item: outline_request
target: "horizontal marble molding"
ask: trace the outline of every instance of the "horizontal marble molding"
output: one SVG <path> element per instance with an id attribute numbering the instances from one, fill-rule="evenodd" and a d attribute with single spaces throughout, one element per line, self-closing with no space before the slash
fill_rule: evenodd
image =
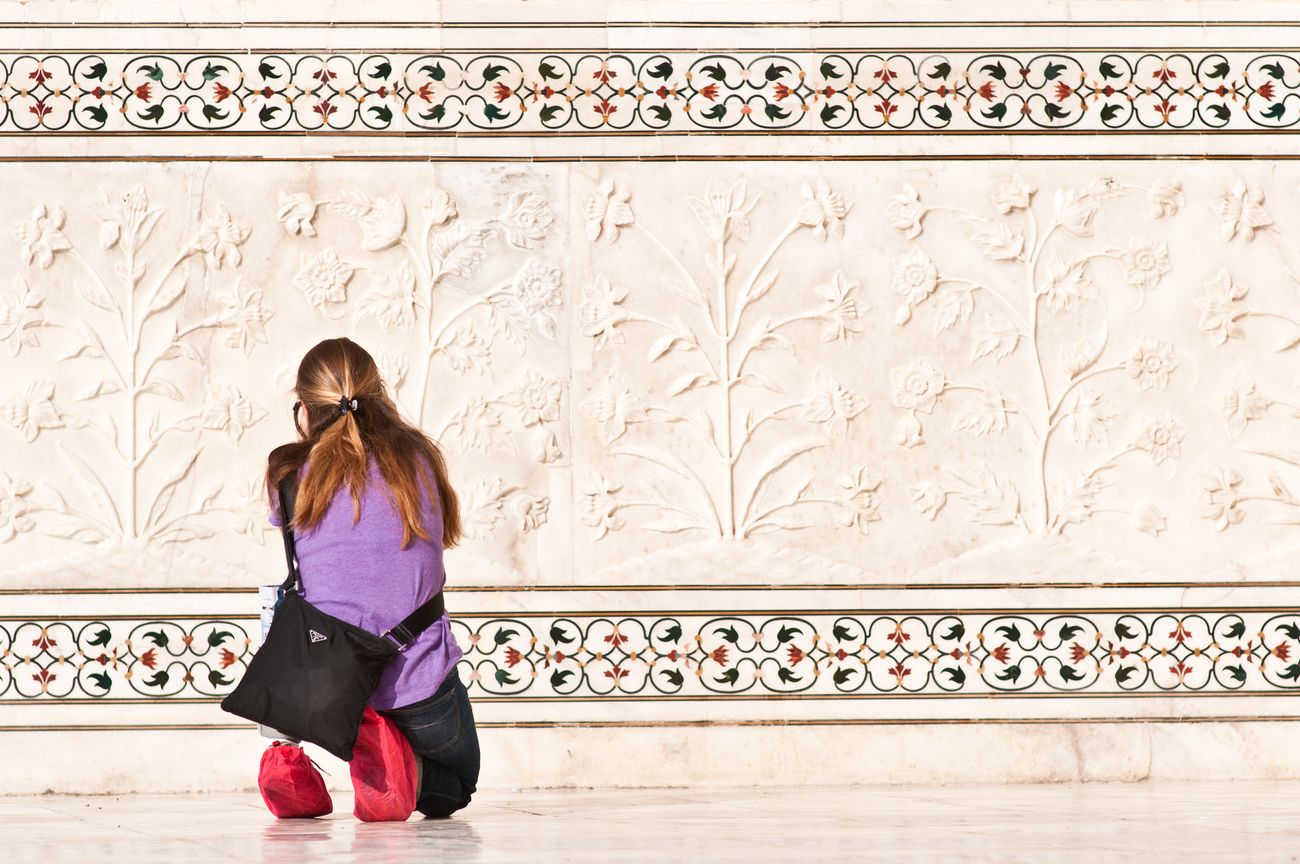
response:
<path id="1" fill-rule="evenodd" d="M 334 132 L 466 135 L 531 132 L 558 135 L 701 132 L 810 132 L 818 134 L 909 131 L 992 133 L 1156 131 L 1160 132 L 1267 131 L 1288 129 L 1300 121 L 1300 60 L 1291 52 L 1221 50 L 1179 51 L 1154 48 L 1141 51 L 1090 49 L 979 51 L 809 51 L 721 52 L 675 50 L 623 52 L 553 49 L 423 53 L 197 52 L 0 54 L 0 130 L 24 134 L 137 132 L 148 133 Z"/>
<path id="2" fill-rule="evenodd" d="M 452 631 L 465 654 L 458 671 L 477 698 L 701 697 L 742 698 L 779 694 L 815 697 L 902 695 L 954 696 L 1099 694 L 1158 695 L 1197 692 L 1261 694 L 1300 691 L 1300 610 L 1119 610 L 1092 611 L 861 613 L 778 613 L 615 615 L 456 616 Z M 247 620 L 168 619 L 0 621 L 0 701 L 43 699 L 162 699 L 222 696 L 236 685 L 254 650 Z"/>

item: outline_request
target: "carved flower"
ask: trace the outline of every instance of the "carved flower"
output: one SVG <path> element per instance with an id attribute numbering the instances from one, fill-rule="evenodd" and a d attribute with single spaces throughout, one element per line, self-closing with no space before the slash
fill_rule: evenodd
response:
<path id="1" fill-rule="evenodd" d="M 434 188 L 424 199 L 422 203 L 422 211 L 430 227 L 440 227 L 458 216 L 457 204 L 453 196 L 448 192 L 439 188 Z M 521 193 L 512 198 L 512 203 L 521 196 L 529 193 Z"/>
<path id="2" fill-rule="evenodd" d="M 1239 437 L 1251 421 L 1263 418 L 1268 411 L 1269 401 L 1262 395 L 1257 393 L 1254 379 L 1245 368 L 1239 368 L 1233 376 L 1230 390 L 1222 394 L 1220 401 L 1220 411 L 1231 431 Z"/>
<path id="3" fill-rule="evenodd" d="M 1151 503 L 1141 503 L 1133 510 L 1131 516 L 1131 524 L 1136 530 L 1156 536 L 1166 529 L 1166 516 L 1161 510 Z"/>
<path id="4" fill-rule="evenodd" d="M 939 396 L 945 387 L 945 376 L 926 359 L 921 358 L 913 361 L 907 366 L 894 368 L 890 373 L 894 403 L 897 407 L 931 413 Z"/>
<path id="5" fill-rule="evenodd" d="M 354 272 L 354 268 L 338 258 L 336 253 L 332 248 L 315 255 L 301 254 L 299 268 L 294 278 L 294 283 L 318 309 L 324 309 L 328 303 L 338 303 L 346 301 L 346 287 Z"/>
<path id="6" fill-rule="evenodd" d="M 594 390 L 581 407 L 587 417 L 601 426 L 603 441 L 607 446 L 624 433 L 628 424 L 648 419 L 648 414 L 639 397 L 631 392 L 622 373 L 615 369 L 608 375 L 606 385 L 602 388 Z"/>
<path id="7" fill-rule="evenodd" d="M 848 420 L 853 418 L 867 407 L 867 401 L 847 390 L 823 368 L 819 368 L 815 375 L 820 391 L 804 404 L 803 419 L 818 424 L 829 423 L 831 434 L 841 437 L 845 434 Z"/>
<path id="8" fill-rule="evenodd" d="M 613 514 L 618 506 L 615 495 L 622 488 L 622 484 L 613 484 L 600 473 L 593 471 L 589 475 L 581 489 L 578 504 L 579 520 L 583 525 L 594 529 L 594 539 L 603 538 L 608 532 L 622 527 L 624 522 Z"/>
<path id="9" fill-rule="evenodd" d="M 940 485 L 932 481 L 923 481 L 909 487 L 912 508 L 933 521 L 946 503 L 946 493 Z"/>
<path id="10" fill-rule="evenodd" d="M 381 197 L 358 219 L 363 233 L 361 247 L 367 251 L 379 251 L 391 247 L 399 241 L 405 229 L 405 207 L 397 196 L 385 198 Z"/>
<path id="11" fill-rule="evenodd" d="M 1247 311 L 1246 307 L 1235 302 L 1245 297 L 1247 288 L 1234 284 L 1226 269 L 1221 269 L 1215 278 L 1202 284 L 1206 292 L 1194 302 L 1201 313 L 1198 327 L 1209 332 L 1217 345 L 1224 345 L 1229 338 L 1239 338 L 1243 336 L 1243 330 L 1237 319 L 1245 315 Z"/>
<path id="12" fill-rule="evenodd" d="M 213 384 L 209 389 L 204 407 L 200 417 L 200 424 L 203 428 L 218 431 L 225 431 L 232 444 L 237 444 L 245 430 L 266 417 L 267 413 L 260 406 L 246 398 L 235 386 L 227 384 Z"/>
<path id="13" fill-rule="evenodd" d="M 206 265 L 212 269 L 220 269 L 223 262 L 228 260 L 233 266 L 238 266 L 243 262 L 239 247 L 246 239 L 250 229 L 233 222 L 226 207 L 222 206 L 216 216 L 210 216 L 204 219 L 193 242 L 195 249 L 203 253 Z"/>
<path id="14" fill-rule="evenodd" d="M 29 481 L 12 479 L 5 472 L 0 472 L 0 542 L 6 542 L 19 533 L 31 530 L 35 523 L 27 514 L 27 504 L 24 498 L 33 490 Z"/>
<path id="15" fill-rule="evenodd" d="M 248 355 L 256 342 L 266 343 L 265 323 L 274 314 L 261 304 L 262 292 L 255 287 L 245 291 L 246 282 L 239 276 L 230 287 L 217 289 L 217 298 L 222 307 L 220 318 L 222 326 L 231 328 L 225 343 L 230 347 L 238 348 Z"/>
<path id="16" fill-rule="evenodd" d="M 25 265 L 30 266 L 35 259 L 41 269 L 48 269 L 51 265 L 56 252 L 72 247 L 60 230 L 65 220 L 65 211 L 57 205 L 49 213 L 43 203 L 37 203 L 27 221 L 14 224 L 11 229 L 11 234 L 20 243 L 20 255 Z"/>
<path id="17" fill-rule="evenodd" d="M 1231 240 L 1239 236 L 1246 241 L 1252 240 L 1257 230 L 1272 225 L 1272 219 L 1262 206 L 1264 198 L 1263 192 L 1250 190 L 1243 181 L 1237 181 L 1230 191 L 1214 202 L 1214 210 L 1222 222 L 1221 233 L 1225 240 Z"/>
<path id="18" fill-rule="evenodd" d="M 1088 195 L 1076 189 L 1058 189 L 1055 198 L 1055 214 L 1057 223 L 1067 231 L 1077 237 L 1087 237 L 1093 235 L 1092 220 L 1098 208 Z"/>
<path id="19" fill-rule="evenodd" d="M 529 426 L 557 420 L 559 416 L 559 408 L 562 386 L 558 380 L 546 378 L 534 369 L 529 369 L 523 383 L 508 396 L 508 401 L 520 411 L 522 425 Z"/>
<path id="20" fill-rule="evenodd" d="M 582 207 L 586 223 L 586 233 L 589 241 L 595 242 L 603 233 L 607 242 L 611 244 L 617 240 L 621 227 L 634 223 L 634 216 L 629 204 L 630 192 L 621 181 L 606 178 L 599 183 L 598 192 L 584 196 Z"/>
<path id="21" fill-rule="evenodd" d="M 501 305 L 525 327 L 530 328 L 534 324 L 550 338 L 556 337 L 556 322 L 550 308 L 561 306 L 563 302 L 559 287 L 560 271 L 536 259 L 530 259 L 512 283 L 502 287 Z"/>
<path id="22" fill-rule="evenodd" d="M 1244 479 L 1236 469 L 1224 468 L 1217 471 L 1198 474 L 1196 478 L 1199 487 L 1197 500 L 1199 516 L 1215 522 L 1216 531 L 1222 531 L 1231 525 L 1239 523 L 1244 518 L 1245 512 L 1237 508 L 1241 500 L 1238 489 Z"/>
<path id="23" fill-rule="evenodd" d="M 1153 218 L 1161 218 L 1175 215 L 1184 203 L 1184 198 L 1181 181 L 1157 181 L 1148 192 L 1148 197 Z"/>
<path id="24" fill-rule="evenodd" d="M 480 538 L 491 532 L 492 528 L 502 517 L 502 510 L 505 494 L 503 480 L 499 477 L 490 478 L 476 477 L 464 490 L 461 505 L 465 533 L 472 538 Z"/>
<path id="25" fill-rule="evenodd" d="M 1170 269 L 1167 251 L 1167 244 L 1163 241 L 1147 241 L 1135 237 L 1130 240 L 1129 247 L 1119 253 L 1119 259 L 1127 284 L 1144 290 L 1154 287 Z"/>
<path id="26" fill-rule="evenodd" d="M 729 185 L 725 185 L 716 177 L 710 177 L 706 187 L 705 199 L 691 196 L 686 200 L 708 238 L 714 242 L 720 242 L 733 235 L 742 240 L 748 239 L 749 233 L 748 215 L 758 201 L 759 196 L 748 197 L 746 180 L 742 178 Z"/>
<path id="27" fill-rule="evenodd" d="M 910 411 L 900 416 L 896 423 L 894 440 L 897 445 L 910 448 L 923 445 L 925 441 L 922 432 L 921 424 L 914 412 Z"/>
<path id="28" fill-rule="evenodd" d="M 811 227 L 815 238 L 820 242 L 824 242 L 829 235 L 838 239 L 844 236 L 844 220 L 849 208 L 840 194 L 833 192 L 825 179 L 819 178 L 813 187 L 804 182 L 801 187 L 801 195 L 805 199 L 797 217 L 799 224 Z"/>
<path id="29" fill-rule="evenodd" d="M 317 236 L 313 222 L 318 204 L 309 194 L 301 192 L 291 193 L 280 192 L 278 198 L 277 217 L 290 235 Z"/>
<path id="30" fill-rule="evenodd" d="M 517 193 L 511 197 L 507 210 L 497 221 L 501 227 L 505 238 L 513 247 L 529 249 L 534 248 L 545 236 L 547 230 L 554 220 L 554 215 L 548 203 L 541 197 L 531 192 Z"/>
<path id="31" fill-rule="evenodd" d="M 415 278 L 407 263 L 403 262 L 399 267 L 397 274 L 383 273 L 377 283 L 367 291 L 355 308 L 353 319 L 359 321 L 366 317 L 375 317 L 387 329 L 398 327 L 409 327 L 415 321 Z"/>
<path id="32" fill-rule="evenodd" d="M 848 335 L 861 332 L 861 328 L 853 322 L 859 319 L 862 311 L 859 307 L 855 295 L 860 286 L 858 282 L 849 279 L 839 270 L 832 274 L 830 283 L 816 286 L 814 290 L 828 303 L 827 308 L 823 310 L 821 317 L 827 322 L 821 333 L 822 342 L 829 342 L 841 339 L 847 339 Z"/>
<path id="33" fill-rule="evenodd" d="M 530 495 L 524 494 L 516 496 L 513 503 L 520 522 L 520 530 L 524 532 L 536 530 L 547 522 L 550 497 L 535 498 Z"/>
<path id="34" fill-rule="evenodd" d="M 1084 388 L 1075 397 L 1068 415 L 1074 439 L 1078 445 L 1085 446 L 1090 442 L 1104 440 L 1106 429 L 1116 415 L 1109 410 L 1109 404 L 1103 393 Z"/>
<path id="35" fill-rule="evenodd" d="M 22 432 L 28 442 L 34 441 L 41 429 L 64 427 L 64 420 L 53 403 L 54 383 L 44 379 L 36 379 L 29 384 L 24 395 L 14 397 L 4 404 L 3 409 L 5 420 Z"/>
<path id="36" fill-rule="evenodd" d="M 1166 413 L 1161 415 L 1149 414 L 1133 445 L 1150 455 L 1155 464 L 1160 464 L 1168 458 L 1177 458 L 1180 454 L 1180 444 L 1184 437 L 1183 427 Z"/>
<path id="37" fill-rule="evenodd" d="M 910 240 L 919 236 L 922 230 L 922 221 L 925 211 L 920 203 L 917 191 L 909 184 L 904 184 L 902 191 L 891 198 L 885 209 L 886 219 L 894 229 L 901 232 Z"/>
<path id="38" fill-rule="evenodd" d="M 553 430 L 545 426 L 540 426 L 533 433 L 531 441 L 533 455 L 539 463 L 545 464 L 558 461 L 563 455 L 559 445 L 557 436 Z"/>
<path id="39" fill-rule="evenodd" d="M 1048 279 L 1043 293 L 1049 308 L 1058 313 L 1068 313 L 1097 296 L 1095 286 L 1088 277 L 1086 270 L 1086 259 L 1078 259 L 1067 261 L 1055 259 L 1050 266 Z"/>
<path id="40" fill-rule="evenodd" d="M 476 367 L 481 375 L 489 370 L 491 357 L 488 343 L 482 339 L 472 327 L 463 325 L 456 328 L 450 341 L 438 347 L 447 357 L 452 369 L 462 374 Z"/>
<path id="41" fill-rule="evenodd" d="M 937 269 L 926 253 L 918 247 L 914 247 L 908 253 L 894 258 L 893 263 L 894 276 L 892 285 L 895 292 L 902 296 L 910 307 L 917 305 L 931 295 L 937 286 L 938 280 Z"/>
<path id="42" fill-rule="evenodd" d="M 0 293 L 0 340 L 8 345 L 11 355 L 17 356 L 23 347 L 39 347 L 39 339 L 35 329 L 45 323 L 44 315 L 36 310 L 43 304 L 43 294 L 32 290 L 21 274 L 15 274 L 11 289 Z"/>
<path id="43" fill-rule="evenodd" d="M 1138 384 L 1142 390 L 1163 389 L 1168 385 L 1170 374 L 1178 365 L 1170 343 L 1166 341 L 1157 341 L 1151 337 L 1142 337 L 1138 346 L 1125 364 L 1126 371 Z"/>
<path id="44" fill-rule="evenodd" d="M 620 286 L 616 287 L 602 274 L 595 277 L 591 285 L 584 289 L 586 300 L 580 309 L 582 320 L 581 335 L 594 339 L 593 347 L 596 351 L 604 348 L 610 341 L 620 344 L 625 343 L 625 335 L 618 329 L 618 325 L 626 320 L 626 314 L 619 306 L 627 295 L 627 290 Z"/>
<path id="45" fill-rule="evenodd" d="M 996 192 L 992 195 L 992 199 L 1000 214 L 1006 215 L 1015 209 L 1028 209 L 1033 195 L 1038 189 L 1016 172 L 1011 179 L 1002 184 Z"/>
<path id="46" fill-rule="evenodd" d="M 836 479 L 837 485 L 846 490 L 839 500 L 839 509 L 835 517 L 838 524 L 845 527 L 854 527 L 863 533 L 867 533 L 868 523 L 880 520 L 879 508 L 880 502 L 876 492 L 882 481 L 870 468 L 862 467 L 854 474 L 841 474 Z"/>

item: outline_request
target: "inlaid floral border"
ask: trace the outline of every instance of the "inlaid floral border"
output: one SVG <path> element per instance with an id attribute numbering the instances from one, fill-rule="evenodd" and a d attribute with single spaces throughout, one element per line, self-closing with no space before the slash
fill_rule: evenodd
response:
<path id="1" fill-rule="evenodd" d="M 802 131 L 820 133 L 913 130 L 980 132 L 1139 130 L 1150 131 L 1278 130 L 1300 123 L 1300 59 L 1291 53 L 1227 51 L 1118 51 L 1069 49 L 1004 52 L 722 52 L 386 53 L 0 54 L 0 128 L 28 133 L 121 131 L 178 132 L 368 131 L 557 133 Z"/>
<path id="2" fill-rule="evenodd" d="M 1198 610 L 930 612 L 705 613 L 515 617 L 468 615 L 453 619 L 453 633 L 465 654 L 458 668 L 471 693 L 478 698 L 578 699 L 636 697 L 741 699 L 783 694 L 811 697 L 929 695 L 1174 695 L 1194 693 L 1274 694 L 1300 690 L 1300 610 Z M 173 621 L 163 619 L 22 621 L 0 622 L 0 701 L 189 698 L 218 698 L 234 687 L 254 652 L 249 626 L 238 618 Z"/>

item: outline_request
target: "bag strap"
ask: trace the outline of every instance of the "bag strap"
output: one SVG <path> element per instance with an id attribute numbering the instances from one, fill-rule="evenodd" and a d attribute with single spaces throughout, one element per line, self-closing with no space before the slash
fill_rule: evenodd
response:
<path id="1" fill-rule="evenodd" d="M 278 485 L 282 522 L 281 527 L 289 573 L 280 588 L 285 591 L 295 590 L 302 584 L 301 575 L 297 565 L 293 531 L 291 524 L 294 512 L 299 475 L 294 471 L 285 476 Z M 393 638 L 399 645 L 400 650 L 416 639 L 429 626 L 439 619 L 446 612 L 443 592 L 440 590 L 396 625 L 379 635 Z"/>
<path id="2" fill-rule="evenodd" d="M 291 472 L 278 483 L 279 498 L 282 522 L 281 528 L 289 574 L 279 588 L 286 592 L 295 590 L 302 583 L 296 560 L 296 551 L 291 523 L 294 513 L 298 480 L 297 472 Z"/>

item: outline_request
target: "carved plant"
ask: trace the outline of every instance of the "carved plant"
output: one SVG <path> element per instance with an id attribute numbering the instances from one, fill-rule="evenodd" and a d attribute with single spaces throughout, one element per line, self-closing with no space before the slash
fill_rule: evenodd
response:
<path id="1" fill-rule="evenodd" d="M 20 272 L 0 297 L 0 336 L 13 354 L 41 348 L 41 330 L 65 333 L 60 361 L 84 360 L 94 371 L 90 388 L 69 398 L 48 378 L 36 378 L 0 406 L 0 415 L 32 443 L 46 430 L 56 430 L 67 439 L 94 433 L 108 445 L 109 462 L 87 458 L 61 440 L 57 445 L 81 485 L 73 504 L 52 484 L 0 477 L 0 541 L 26 529 L 91 544 L 111 542 L 166 543 L 213 536 L 212 514 L 238 514 L 241 504 L 222 495 L 223 482 L 212 483 L 195 506 L 173 506 L 179 487 L 193 470 L 209 432 L 222 432 L 235 445 L 247 428 L 267 416 L 263 408 L 244 397 L 235 386 L 214 381 L 198 400 L 185 394 L 169 373 L 180 360 L 208 366 L 188 337 L 203 330 L 225 333 L 224 345 L 247 354 L 266 339 L 264 325 L 271 313 L 261 304 L 261 292 L 236 275 L 217 277 L 224 263 L 238 268 L 248 229 L 234 221 L 225 209 L 204 215 L 198 227 L 160 267 L 149 259 L 164 209 L 150 206 L 145 187 L 139 185 L 97 206 L 99 251 L 117 259 L 110 274 L 101 273 L 63 231 L 66 215 L 61 207 L 36 204 L 29 218 L 11 227 L 23 264 L 71 286 L 82 303 L 80 316 L 56 321 L 43 315 L 44 297 Z M 192 261 L 204 267 L 204 281 L 218 302 L 218 312 L 185 324 L 174 308 L 187 289 Z M 188 434 L 188 444 L 180 448 L 159 484 L 145 490 L 142 478 L 147 464 L 164 458 L 163 441 Z M 59 258 L 72 259 L 81 276 L 52 269 Z M 260 538 L 262 527 L 245 525 L 242 529 Z M 86 405 L 85 412 L 70 407 L 74 401 Z"/>
<path id="2" fill-rule="evenodd" d="M 416 332 L 418 377 L 411 381 L 411 362 L 404 351 L 377 351 L 376 360 L 398 403 L 433 436 L 459 452 L 517 449 L 512 433 L 503 424 L 502 409 L 511 410 L 530 441 L 531 455 L 542 464 L 561 458 L 558 430 L 561 382 L 533 370 L 498 394 L 474 396 L 462 406 L 447 410 L 440 423 L 427 416 L 433 364 L 440 359 L 456 375 L 487 374 L 499 352 L 498 336 L 524 355 L 529 337 L 555 340 L 557 332 L 556 312 L 562 304 L 560 271 L 533 257 L 527 260 L 511 280 L 488 291 L 468 288 L 460 280 L 476 273 L 497 237 L 514 249 L 536 250 L 555 218 L 546 201 L 530 191 L 512 194 L 502 214 L 475 222 L 461 216 L 457 201 L 449 192 L 435 187 L 421 201 L 418 224 L 411 224 L 405 202 L 398 196 L 374 198 L 357 189 L 317 199 L 307 192 L 280 193 L 278 219 L 289 234 L 315 238 L 319 210 L 353 219 L 361 233 L 361 250 L 376 253 L 398 248 L 404 255 L 394 270 L 345 262 L 332 247 L 313 254 L 302 252 L 295 284 L 326 318 L 340 319 L 347 314 L 347 288 L 355 273 L 366 270 L 374 278 L 352 306 L 354 322 L 370 321 L 387 331 Z M 520 515 L 519 529 L 530 532 L 545 523 L 549 498 L 532 495 L 524 486 L 496 478 L 471 488 L 465 508 L 469 533 L 481 533 L 497 522 L 506 504 Z M 453 304 L 449 311 L 434 311 L 444 297 Z M 413 407 L 405 399 L 414 388 Z M 477 322 L 471 316 L 476 310 L 484 313 Z"/>
<path id="3" fill-rule="evenodd" d="M 1293 476 L 1300 465 L 1300 450 L 1255 441 L 1261 426 L 1290 438 L 1297 430 L 1296 420 L 1300 420 L 1300 402 L 1271 397 L 1258 391 L 1255 377 L 1246 366 L 1238 366 L 1215 403 L 1240 452 L 1264 458 L 1273 468 L 1266 476 L 1268 491 L 1248 492 L 1243 474 L 1234 467 L 1217 467 L 1196 476 L 1198 513 L 1221 531 L 1243 520 L 1247 512 L 1239 505 L 1252 500 L 1278 505 L 1268 520 L 1274 524 L 1300 524 L 1300 499 L 1293 494 L 1282 471 Z M 1256 305 L 1257 288 L 1238 281 L 1223 267 L 1203 283 L 1201 295 L 1195 301 L 1199 316 L 1198 324 L 1215 346 L 1224 349 L 1230 342 L 1249 339 L 1245 324 L 1250 318 L 1261 322 L 1250 329 L 1252 334 L 1274 334 L 1273 352 L 1284 353 L 1300 347 L 1300 312 L 1272 306 Z M 1224 241 L 1250 243 L 1262 232 L 1279 245 L 1282 260 L 1297 258 L 1295 246 L 1274 224 L 1273 219 L 1263 206 L 1264 194 L 1240 181 L 1214 202 L 1214 212 L 1220 217 Z M 1292 291 L 1300 287 L 1300 279 L 1292 268 L 1284 265 Z"/>
<path id="4" fill-rule="evenodd" d="M 757 353 L 769 346 L 791 350 L 784 329 L 801 322 L 820 322 L 823 342 L 846 341 L 859 329 L 858 284 L 839 272 L 811 291 L 820 300 L 793 313 L 760 312 L 764 298 L 792 299 L 793 291 L 777 289 L 779 271 L 768 266 L 784 242 L 805 229 L 821 241 L 842 237 L 849 205 L 823 181 L 802 187 L 803 200 L 785 227 L 740 280 L 732 278 L 739 260 L 734 245 L 750 240 L 749 215 L 760 197 L 749 193 L 743 178 L 728 185 L 711 178 L 703 196 L 691 196 L 686 201 L 708 244 L 705 259 L 711 280 L 702 283 L 659 236 L 636 219 L 629 203 L 631 194 L 621 181 L 607 179 L 582 202 L 590 241 L 627 242 L 634 233 L 665 259 L 673 273 L 662 277 L 666 288 L 684 301 L 683 312 L 663 319 L 639 310 L 629 300 L 629 289 L 599 274 L 588 287 L 581 313 L 582 335 L 591 338 L 594 350 L 628 342 L 630 332 L 644 328 L 655 335 L 646 348 L 645 363 L 652 370 L 666 365 L 670 356 L 685 363 L 687 369 L 661 388 L 661 401 L 639 391 L 617 364 L 609 366 L 604 380 L 580 406 L 611 454 L 649 464 L 656 479 L 668 480 L 678 493 L 669 498 L 651 490 L 635 492 L 594 472 L 579 486 L 579 518 L 598 538 L 625 525 L 618 511 L 633 507 L 647 507 L 658 516 L 640 527 L 672 533 L 695 529 L 725 539 L 740 539 L 756 532 L 810 527 L 804 511 L 819 505 L 831 508 L 840 524 L 864 530 L 878 518 L 877 479 L 865 468 L 839 477 L 823 488 L 814 488 L 816 478 L 809 476 L 791 494 L 772 493 L 773 481 L 804 455 L 845 437 L 848 422 L 862 413 L 868 403 L 820 368 L 810 378 L 800 399 L 741 401 L 741 397 L 761 389 L 783 395 L 787 388 L 751 365 Z M 640 443 L 637 425 L 650 429 L 660 423 L 678 424 L 694 438 L 702 458 L 687 458 L 664 444 L 663 427 Z M 757 434 L 767 425 L 790 432 L 778 436 Z"/>
<path id="5" fill-rule="evenodd" d="M 922 356 L 890 372 L 894 404 L 904 412 L 897 423 L 895 442 L 902 447 L 926 444 L 922 420 L 960 392 L 972 394 L 955 418 L 954 430 L 978 439 L 1010 435 L 1016 426 L 1036 450 L 1034 492 L 1024 497 L 1015 479 L 975 459 L 973 466 L 944 466 L 944 476 L 916 484 L 910 489 L 914 509 L 934 520 L 951 495 L 963 502 L 976 524 L 1016 526 L 1029 533 L 1060 534 L 1070 525 L 1084 523 L 1103 510 L 1096 499 L 1110 483 L 1106 473 L 1125 455 L 1143 451 L 1158 464 L 1178 456 L 1183 428 L 1169 415 L 1146 415 L 1128 444 L 1085 470 L 1049 476 L 1050 446 L 1064 424 L 1080 449 L 1104 440 L 1117 417 L 1108 395 L 1093 385 L 1100 375 L 1127 376 L 1140 393 L 1165 389 L 1178 362 L 1169 343 L 1147 336 L 1123 355 L 1104 360 L 1108 335 L 1106 327 L 1062 346 L 1055 361 L 1069 382 L 1054 390 L 1048 385 L 1047 364 L 1039 324 L 1045 314 L 1071 319 L 1082 306 L 1098 298 L 1099 287 L 1092 281 L 1092 261 L 1112 261 L 1140 308 L 1146 291 L 1156 288 L 1170 267 L 1165 244 L 1132 237 L 1125 246 L 1104 247 L 1083 255 L 1062 257 L 1051 241 L 1061 232 L 1081 239 L 1094 237 L 1093 219 L 1105 202 L 1133 192 L 1146 192 L 1153 218 L 1174 214 L 1184 201 L 1177 183 L 1158 183 L 1150 188 L 1124 186 L 1105 178 L 1083 188 L 1056 189 L 1049 223 L 1040 231 L 1035 185 L 1016 174 L 991 196 L 997 218 L 945 206 L 925 206 L 914 188 L 907 186 L 885 206 L 888 224 L 911 240 L 922 234 L 927 213 L 955 213 L 988 259 L 1006 266 L 1007 280 L 983 282 L 944 273 L 923 248 L 916 246 L 894 260 L 893 287 L 901 299 L 894 321 L 907 327 L 920 307 L 931 308 L 933 338 L 963 324 L 971 333 L 969 363 L 997 366 L 1018 360 L 1030 366 L 1039 393 L 1027 401 L 1013 399 L 992 377 L 953 378 Z M 1155 534 L 1164 529 L 1164 515 L 1151 503 L 1141 503 L 1130 514 L 1134 528 Z M 1026 516 L 1026 498 L 1033 502 L 1035 527 Z"/>

